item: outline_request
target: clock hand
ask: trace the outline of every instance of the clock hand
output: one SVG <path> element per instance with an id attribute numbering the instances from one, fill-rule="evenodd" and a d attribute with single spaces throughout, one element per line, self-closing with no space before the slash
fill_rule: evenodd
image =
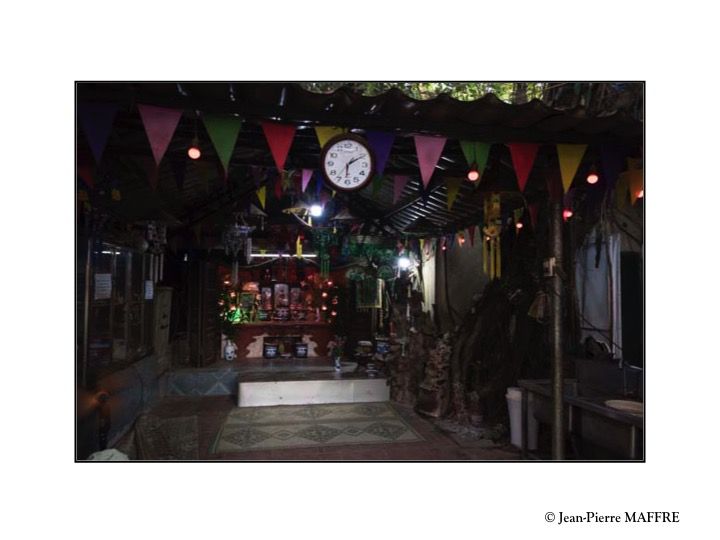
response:
<path id="1" fill-rule="evenodd" d="M 359 156 L 350 160 L 347 165 L 349 166 L 351 164 L 355 162 L 364 157 L 365 157 L 365 154 L 363 154 Z"/>

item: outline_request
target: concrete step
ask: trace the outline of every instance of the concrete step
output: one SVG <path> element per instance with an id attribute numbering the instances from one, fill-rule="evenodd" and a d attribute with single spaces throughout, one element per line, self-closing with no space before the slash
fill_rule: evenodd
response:
<path id="1" fill-rule="evenodd" d="M 377 402 L 389 400 L 389 387 L 385 378 L 349 378 L 301 380 L 247 381 L 238 383 L 238 406 L 242 407 L 336 403 Z"/>

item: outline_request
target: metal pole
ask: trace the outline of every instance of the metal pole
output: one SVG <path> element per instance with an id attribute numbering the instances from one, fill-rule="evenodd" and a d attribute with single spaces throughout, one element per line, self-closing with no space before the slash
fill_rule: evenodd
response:
<path id="1" fill-rule="evenodd" d="M 81 383 L 83 388 L 87 388 L 87 377 L 89 349 L 89 319 L 90 305 L 92 264 L 93 236 L 89 232 L 87 247 L 85 266 L 85 275 L 83 312 L 83 345 Z"/>
<path id="2" fill-rule="evenodd" d="M 562 204 L 554 201 L 551 208 L 551 256 L 554 260 L 551 275 L 548 280 L 552 292 L 551 313 L 552 348 L 553 377 L 552 381 L 553 399 L 552 452 L 552 460 L 563 460 L 565 456 L 565 434 L 563 392 L 563 346 L 562 307 L 563 303 L 562 264 L 563 241 L 562 234 Z"/>

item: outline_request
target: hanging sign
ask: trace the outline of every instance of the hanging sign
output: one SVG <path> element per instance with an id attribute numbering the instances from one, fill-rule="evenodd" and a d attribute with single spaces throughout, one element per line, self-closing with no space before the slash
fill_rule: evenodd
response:
<path id="1" fill-rule="evenodd" d="M 154 285 L 153 280 L 145 280 L 144 293 L 144 299 L 147 300 L 152 300 L 154 296 Z"/>
<path id="2" fill-rule="evenodd" d="M 111 298 L 112 288 L 112 273 L 96 273 L 94 283 L 94 300 L 105 300 Z"/>

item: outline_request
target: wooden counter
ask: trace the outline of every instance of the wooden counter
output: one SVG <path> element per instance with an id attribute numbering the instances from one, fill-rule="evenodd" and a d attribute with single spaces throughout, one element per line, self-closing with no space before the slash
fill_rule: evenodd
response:
<path id="1" fill-rule="evenodd" d="M 300 336 L 309 346 L 308 357 L 328 356 L 327 345 L 332 337 L 332 331 L 329 323 L 323 322 L 293 321 L 268 321 L 243 324 L 238 327 L 235 337 L 235 341 L 238 347 L 238 359 L 263 357 L 263 338 L 270 337 Z"/>

